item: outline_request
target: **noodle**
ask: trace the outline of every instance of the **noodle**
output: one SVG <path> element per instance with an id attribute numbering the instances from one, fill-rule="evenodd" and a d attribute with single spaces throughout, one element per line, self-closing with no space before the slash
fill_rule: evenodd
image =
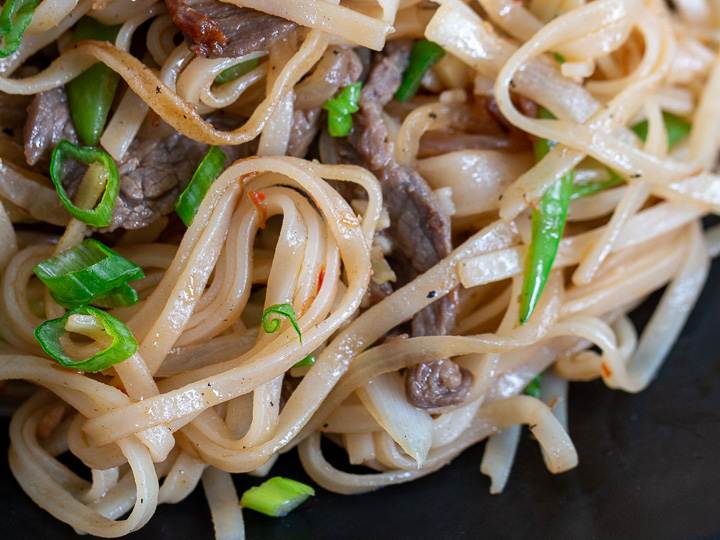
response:
<path id="1" fill-rule="evenodd" d="M 526 423 L 551 474 L 578 466 L 578 453 L 568 432 L 568 382 L 600 379 L 610 388 L 639 393 L 656 377 L 688 318 L 707 278 L 710 258 L 720 254 L 720 228 L 703 230 L 702 218 L 719 212 L 720 46 L 710 3 L 625 0 L 554 1 L 369 0 L 347 1 L 42 0 L 15 51 L 0 59 L 0 380 L 33 382 L 32 394 L 11 414 L 9 464 L 18 483 L 36 504 L 79 532 L 114 538 L 142 529 L 160 504 L 178 504 L 202 484 L 217 539 L 246 537 L 232 473 L 272 474 L 278 455 L 297 446 L 303 468 L 317 485 L 340 494 L 359 493 L 420 478 L 441 468 L 470 446 L 487 439 L 480 469 L 491 478 L 491 493 L 503 492 Z M 80 310 L 38 272 L 87 248 L 90 236 L 113 250 L 111 255 L 139 269 L 130 283 L 105 281 Z M 120 338 L 86 304 L 91 302 L 133 335 L 137 348 L 95 373 L 60 365 L 39 329 L 63 320 L 55 345 L 75 360 L 106 354 Z M 111 88 L 95 143 L 86 142 L 72 87 L 80 77 L 103 77 Z M 56 169 L 61 140 L 104 152 L 118 169 L 68 158 Z M 666 288 L 648 324 L 639 335 L 628 315 L 648 294 Z M 371 470 L 364 474 L 346 472 L 327 461 L 320 443 L 323 436 L 345 449 L 349 463 Z M 118 188 L 110 221 L 99 225 L 86 217 L 101 208 L 106 190 Z M 73 39 L 79 21 L 115 32 L 112 39 Z M 535 271 L 544 272 L 535 302 L 524 315 Z M 61 460 L 69 451 L 90 471 L 84 478 Z M 89 291 L 93 285 L 73 269 L 75 280 Z M 559 231 L 547 225 L 560 208 Z M 71 204 L 58 198 L 57 185 L 67 191 Z M 208 180 L 193 204 L 192 192 Z"/>

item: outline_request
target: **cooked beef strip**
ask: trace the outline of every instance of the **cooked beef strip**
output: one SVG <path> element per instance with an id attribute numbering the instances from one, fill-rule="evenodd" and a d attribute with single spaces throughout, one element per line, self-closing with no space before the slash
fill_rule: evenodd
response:
<path id="1" fill-rule="evenodd" d="M 404 267 L 393 266 L 397 273 L 409 280 L 431 268 L 452 250 L 449 218 L 444 214 L 426 181 L 413 169 L 400 165 L 395 161 L 393 144 L 389 142 L 387 130 L 382 117 L 384 107 L 391 99 L 399 86 L 403 71 L 407 64 L 411 45 L 407 42 L 390 42 L 382 54 L 378 55 L 364 87 L 359 104 L 360 110 L 357 116 L 357 127 L 348 139 L 362 161 L 378 178 L 382 187 L 384 203 L 390 217 L 391 225 L 387 232 L 402 255 L 393 258 Z M 472 380 L 471 372 L 461 369 L 448 359 L 440 359 L 429 363 L 416 365 L 409 369 L 406 376 L 406 393 L 410 402 L 417 407 L 432 408 L 456 404 L 462 401 L 468 393 Z M 412 321 L 413 336 L 445 334 L 453 324 L 457 302 L 457 291 L 453 292 L 421 310 Z M 351 163 L 355 159 L 345 153 Z"/>
<path id="2" fill-rule="evenodd" d="M 146 123 L 130 147 L 124 159 L 117 164 L 120 175 L 120 193 L 116 202 L 111 223 L 103 232 L 109 232 L 118 228 L 133 229 L 144 227 L 173 210 L 175 200 L 187 184 L 208 150 L 208 146 L 191 140 L 164 124 L 158 127 L 153 127 Z M 43 163 L 47 171 L 49 156 L 61 139 L 66 139 L 75 144 L 79 142 L 71 118 L 66 94 L 63 86 L 53 90 L 39 94 L 28 107 L 28 116 L 25 126 L 25 154 L 29 164 Z M 72 197 L 84 175 L 85 167 L 72 160 L 67 160 L 63 176 L 63 183 L 68 193 Z M 228 156 L 227 164 L 247 155 L 247 146 L 222 147 Z M 227 119 L 215 118 L 212 123 L 224 128 Z"/>
<path id="3" fill-rule="evenodd" d="M 52 151 L 63 138 L 75 144 L 79 142 L 72 120 L 66 92 L 63 86 L 54 89 L 38 94 L 30 104 L 27 110 L 27 118 L 24 129 L 25 147 L 25 154 L 28 164 L 35 165 L 45 156 L 47 151 Z"/>
<path id="4" fill-rule="evenodd" d="M 198 166 L 209 150 L 209 146 L 193 141 L 163 123 L 161 126 L 153 128 L 148 127 L 140 132 L 129 148 L 125 158 L 118 165 L 121 180 L 120 193 L 115 205 L 111 224 L 103 231 L 112 231 L 118 228 L 135 229 L 144 227 L 173 211 L 175 202 L 179 195 L 189 182 Z M 238 146 L 220 146 L 227 156 L 226 167 L 241 157 L 247 157 L 249 153 L 247 144 Z M 209 119 L 217 128 L 229 125 L 226 119 L 217 117 Z"/>
<path id="5" fill-rule="evenodd" d="M 309 148 L 319 129 L 319 121 L 321 114 L 321 109 L 317 106 L 306 111 L 300 109 L 293 111 L 293 118 L 287 150 L 287 155 L 295 157 L 304 157 L 307 153 Z"/>
<path id="6" fill-rule="evenodd" d="M 458 403 L 458 395 L 464 397 L 469 393 L 473 378 L 470 372 L 447 359 L 440 359 L 430 362 L 417 364 L 408 369 L 406 376 L 406 393 L 409 399 L 415 406 L 425 408 L 433 408 L 449 406 Z"/>
<path id="7" fill-rule="evenodd" d="M 258 50 L 266 50 L 297 27 L 297 24 L 288 20 L 251 9 L 215 0 L 164 0 L 175 25 L 182 30 L 194 44 L 192 50 L 198 54 L 212 58 L 239 57 Z"/>
<path id="8" fill-rule="evenodd" d="M 120 193 L 116 202 L 111 223 L 105 230 L 111 231 L 121 227 L 127 229 L 136 229 L 149 225 L 163 215 L 171 212 L 175 201 L 189 181 L 197 167 L 207 152 L 209 146 L 194 142 L 175 131 L 169 129 L 159 137 L 153 132 L 151 138 L 140 134 L 132 143 L 124 160 L 117 165 L 121 178 Z"/>

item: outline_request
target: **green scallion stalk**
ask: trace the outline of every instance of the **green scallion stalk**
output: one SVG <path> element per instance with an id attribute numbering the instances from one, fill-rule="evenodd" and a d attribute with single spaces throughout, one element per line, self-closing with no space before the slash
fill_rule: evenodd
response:
<path id="1" fill-rule="evenodd" d="M 125 283 L 120 286 L 110 290 L 108 293 L 95 296 L 91 303 L 98 307 L 109 309 L 131 306 L 137 303 L 139 299 L 138 292 L 126 283 Z"/>
<path id="2" fill-rule="evenodd" d="M 622 177 L 610 169 L 606 169 L 610 175 L 610 179 L 605 181 L 592 182 L 581 184 L 573 184 L 572 191 L 570 195 L 570 200 L 572 201 L 584 197 L 589 196 L 622 184 L 624 181 Z"/>
<path id="3" fill-rule="evenodd" d="M 292 305 L 288 303 L 284 304 L 277 304 L 269 307 L 263 312 L 262 319 L 262 324 L 263 328 L 266 333 L 274 333 L 281 327 L 281 320 L 278 318 L 269 319 L 271 314 L 276 314 L 288 318 L 293 327 L 298 335 L 300 343 L 302 343 L 302 335 L 297 322 L 297 317 Z"/>
<path id="4" fill-rule="evenodd" d="M 671 148 L 688 135 L 691 129 L 691 124 L 684 119 L 667 112 L 663 112 L 662 114 L 667 134 L 668 142 L 668 147 Z M 632 130 L 644 143 L 647 139 L 649 126 L 647 120 L 644 120 L 631 127 Z"/>
<path id="5" fill-rule="evenodd" d="M 52 155 L 50 170 L 52 180 L 65 207 L 72 216 L 86 224 L 98 227 L 107 227 L 111 221 L 115 201 L 119 193 L 120 182 L 119 173 L 111 157 L 106 153 L 96 149 L 78 147 L 66 140 L 62 140 L 55 149 Z M 98 162 L 103 168 L 97 168 L 98 172 L 104 168 L 104 172 L 99 174 L 97 181 L 105 183 L 105 188 L 100 201 L 94 209 L 88 210 L 82 209 L 74 205 L 70 200 L 62 184 L 63 163 L 69 158 L 90 165 Z"/>
<path id="6" fill-rule="evenodd" d="M 207 154 L 198 167 L 188 185 L 175 203 L 175 210 L 186 226 L 190 226 L 198 210 L 200 205 L 211 185 L 223 170 L 226 159 L 225 153 L 218 147 L 212 146 Z"/>
<path id="7" fill-rule="evenodd" d="M 222 71 L 214 80 L 215 83 L 226 83 L 237 79 L 253 70 L 258 64 L 258 57 L 238 64 Z"/>
<path id="8" fill-rule="evenodd" d="M 295 368 L 307 366 L 312 366 L 316 361 L 316 357 L 312 356 L 313 355 L 308 355 L 302 360 L 297 363 L 293 366 Z"/>
<path id="9" fill-rule="evenodd" d="M 556 255 L 565 225 L 570 197 L 573 188 L 574 170 L 564 176 L 543 194 L 537 209 L 533 209 L 532 216 L 532 237 L 528 252 L 523 285 L 520 300 L 519 323 L 524 324 L 529 320 L 539 300 L 548 278 Z M 555 146 L 557 142 L 539 138 L 534 145 L 536 160 L 539 161 Z M 546 119 L 554 118 L 550 112 L 541 108 L 537 117 Z"/>
<path id="10" fill-rule="evenodd" d="M 540 381 L 542 377 L 542 374 L 539 374 L 527 385 L 523 391 L 524 394 L 539 399 L 541 395 Z"/>
<path id="11" fill-rule="evenodd" d="M 35 265 L 34 270 L 38 278 L 50 289 L 52 298 L 59 304 L 67 308 L 72 308 L 82 305 L 92 303 L 101 307 L 123 307 L 135 304 L 138 300 L 137 293 L 126 283 L 145 277 L 142 269 L 130 261 L 124 258 L 97 240 L 87 239 L 80 244 Z"/>
<path id="12" fill-rule="evenodd" d="M 240 503 L 244 507 L 272 517 L 281 517 L 293 510 L 315 493 L 313 488 L 297 481 L 281 477 L 273 477 L 259 486 L 253 487 L 243 494 Z"/>
<path id="13" fill-rule="evenodd" d="M 328 130 L 331 136 L 336 137 L 343 137 L 348 135 L 352 128 L 352 114 L 357 112 L 359 109 L 358 103 L 361 95 L 362 86 L 362 82 L 357 82 L 346 87 L 342 90 L 334 97 L 324 103 L 321 107 L 328 111 Z"/>
<path id="14" fill-rule="evenodd" d="M 126 360 L 137 351 L 138 345 L 131 332 L 123 322 L 101 310 L 90 306 L 81 306 L 68 312 L 62 317 L 48 321 L 40 325 L 35 331 L 35 336 L 45 352 L 64 366 L 88 372 L 99 372 Z M 110 346 L 87 359 L 77 360 L 67 355 L 60 340 L 63 335 L 67 333 L 66 326 L 69 318 L 74 315 L 93 316 L 98 323 L 103 327 L 104 331 L 112 340 Z"/>
<path id="15" fill-rule="evenodd" d="M 408 66 L 403 73 L 401 84 L 394 97 L 399 101 L 404 103 L 414 97 L 421 85 L 422 79 L 426 72 L 444 56 L 445 52 L 440 45 L 425 39 L 421 39 L 414 44 L 410 54 Z"/>
<path id="16" fill-rule="evenodd" d="M 72 80 L 66 86 L 71 114 L 79 136 L 86 145 L 94 146 L 98 144 L 108 116 L 109 111 L 115 96 L 120 76 L 103 63 L 96 63 Z M 77 42 L 85 40 L 93 40 L 114 42 L 122 25 L 106 26 L 85 15 L 79 22 L 72 38 L 72 42 Z"/>
<path id="17" fill-rule="evenodd" d="M 624 182 L 622 177 L 610 169 L 606 169 L 610 175 L 610 180 L 599 182 L 594 182 L 583 184 L 574 184 L 570 199 L 571 201 L 580 198 L 591 195 L 610 188 L 618 186 Z M 668 139 L 668 146 L 670 149 L 688 135 L 691 129 L 691 124 L 685 120 L 670 113 L 662 112 Z M 643 142 L 647 141 L 648 125 L 647 121 L 643 121 L 631 127 L 632 131 L 636 133 Z"/>
<path id="18" fill-rule="evenodd" d="M 31 22 L 36 8 L 40 4 L 40 0 L 6 0 L 0 12 L 0 57 L 6 57 L 14 53 L 19 49 L 24 32 Z"/>

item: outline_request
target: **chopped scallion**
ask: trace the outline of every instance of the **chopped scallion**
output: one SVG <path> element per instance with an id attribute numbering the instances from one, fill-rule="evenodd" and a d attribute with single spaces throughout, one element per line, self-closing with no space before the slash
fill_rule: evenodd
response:
<path id="1" fill-rule="evenodd" d="M 414 97 L 420 87 L 423 77 L 427 71 L 441 59 L 446 54 L 441 46 L 426 39 L 421 39 L 414 44 L 410 54 L 408 66 L 403 73 L 401 84 L 394 97 L 399 101 L 404 103 Z"/>
<path id="2" fill-rule="evenodd" d="M 532 381 L 530 381 L 523 391 L 524 394 L 539 399 L 541 395 L 540 381 L 543 375 L 539 374 L 539 375 L 535 377 Z"/>
<path id="3" fill-rule="evenodd" d="M 175 203 L 175 210 L 186 226 L 190 226 L 207 192 L 214 181 L 220 174 L 223 170 L 226 159 L 225 153 L 218 147 L 212 146 L 207 154 L 198 167 L 188 185 Z"/>
<path id="4" fill-rule="evenodd" d="M 547 190 L 539 202 L 538 208 L 532 210 L 532 237 L 528 252 L 523 285 L 520 300 L 519 323 L 524 324 L 529 320 L 539 300 L 548 278 L 556 255 L 565 225 L 570 197 L 573 188 L 574 170 L 572 170 Z M 535 152 L 536 160 L 540 161 L 557 143 L 546 139 L 538 139 L 535 144 Z M 550 119 L 555 117 L 546 109 L 541 108 L 538 113 L 539 118 Z"/>
<path id="5" fill-rule="evenodd" d="M 101 310 L 90 306 L 81 306 L 66 313 L 63 317 L 47 321 L 39 326 L 35 331 L 36 338 L 45 352 L 64 366 L 88 372 L 99 372 L 126 360 L 137 351 L 138 345 L 127 326 L 121 321 Z M 69 318 L 74 315 L 92 316 L 107 335 L 113 339 L 111 345 L 88 359 L 77 360 L 67 355 L 61 342 L 60 338 L 67 333 L 66 326 Z"/>
<path id="6" fill-rule="evenodd" d="M 581 184 L 573 184 L 572 191 L 570 195 L 570 199 L 571 201 L 597 193 L 620 185 L 624 182 L 623 178 L 613 171 L 609 169 L 606 169 L 610 175 L 610 179 L 605 181 L 592 182 Z"/>
<path id="7" fill-rule="evenodd" d="M 269 307 L 263 312 L 262 319 L 263 330 L 268 333 L 274 333 L 280 328 L 281 322 L 278 318 L 269 319 L 271 314 L 276 314 L 288 318 L 291 324 L 297 333 L 300 343 L 302 343 L 302 335 L 297 322 L 297 317 L 292 305 L 288 303 L 284 304 L 277 304 Z"/>
<path id="8" fill-rule="evenodd" d="M 623 178 L 609 168 L 607 170 L 610 175 L 610 179 L 606 181 L 588 183 L 584 184 L 575 184 L 569 200 L 573 200 L 594 194 L 619 185 L 624 182 Z M 670 113 L 662 112 L 668 139 L 668 147 L 671 148 L 688 135 L 691 129 L 691 124 L 685 120 Z M 646 120 L 632 126 L 631 128 L 644 143 L 646 141 L 648 132 L 648 124 Z"/>
<path id="9" fill-rule="evenodd" d="M 67 85 L 68 100 L 73 120 L 79 136 L 87 145 L 94 146 L 98 144 L 112 104 L 120 78 L 118 74 L 103 63 L 96 63 L 72 80 Z M 106 26 L 87 16 L 80 20 L 71 41 L 76 42 L 87 40 L 96 40 L 114 43 L 122 25 Z"/>
<path id="10" fill-rule="evenodd" d="M 553 54 L 554 60 L 561 64 L 565 63 L 566 61 L 565 57 L 559 53 L 555 52 Z"/>
<path id="11" fill-rule="evenodd" d="M 691 129 L 691 124 L 684 119 L 667 112 L 663 112 L 662 114 L 667 134 L 668 142 L 668 147 L 671 148 L 688 135 Z M 632 131 L 636 133 L 641 140 L 645 143 L 648 133 L 648 123 L 646 119 L 631 127 Z"/>
<path id="12" fill-rule="evenodd" d="M 86 239 L 80 244 L 35 265 L 34 269 L 37 276 L 51 291 L 51 296 L 61 305 L 67 308 L 72 308 L 82 305 L 92 303 L 101 307 L 123 307 L 137 303 L 137 293 L 126 283 L 145 277 L 142 269 L 118 254 L 100 242 L 93 239 Z"/>
<path id="13" fill-rule="evenodd" d="M 302 360 L 297 363 L 293 366 L 295 368 L 307 366 L 311 366 L 316 362 L 316 358 L 312 355 L 308 355 Z"/>
<path id="14" fill-rule="evenodd" d="M 52 155 L 50 170 L 52 180 L 65 207 L 72 216 L 86 224 L 98 227 L 105 227 L 110 224 L 115 203 L 119 191 L 120 183 L 119 172 L 112 159 L 107 153 L 95 149 L 78 147 L 66 140 L 62 140 L 55 149 Z M 69 158 L 90 165 L 97 162 L 101 167 L 92 168 L 98 176 L 97 182 L 106 184 L 100 201 L 94 209 L 88 210 L 75 206 L 69 198 L 62 184 L 63 164 Z"/>
<path id="15" fill-rule="evenodd" d="M 321 107 L 328 111 L 328 130 L 331 136 L 336 137 L 340 137 L 347 136 L 352 128 L 352 114 L 359 110 L 358 104 L 361 94 L 362 86 L 362 82 L 357 82 L 346 87 L 342 90 L 334 97 L 324 103 Z"/>
<path id="16" fill-rule="evenodd" d="M 281 517 L 293 510 L 315 493 L 313 488 L 297 481 L 281 477 L 273 477 L 259 486 L 253 487 L 243 494 L 240 503 L 244 507 L 274 517 Z"/>
<path id="17" fill-rule="evenodd" d="M 40 4 L 40 0 L 6 0 L 0 12 L 0 57 L 6 57 L 14 53 L 19 49 L 24 32 L 31 22 L 36 8 Z"/>
<path id="18" fill-rule="evenodd" d="M 214 82 L 219 83 L 226 83 L 237 79 L 253 70 L 258 64 L 258 59 L 255 58 L 250 60 L 240 63 L 224 70 L 216 77 Z"/>

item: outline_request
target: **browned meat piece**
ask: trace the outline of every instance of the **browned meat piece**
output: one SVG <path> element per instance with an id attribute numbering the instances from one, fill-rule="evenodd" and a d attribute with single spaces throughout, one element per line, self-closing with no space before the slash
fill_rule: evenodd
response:
<path id="1" fill-rule="evenodd" d="M 413 169 L 398 164 L 394 158 L 394 150 L 382 118 L 383 108 L 391 100 L 399 85 L 409 56 L 410 42 L 395 42 L 387 45 L 385 51 L 377 60 L 364 87 L 359 104 L 358 127 L 348 139 L 365 165 L 378 176 L 383 190 L 384 204 L 390 216 L 391 225 L 387 232 L 400 252 L 399 256 L 393 254 L 396 264 L 392 266 L 404 282 L 431 268 L 451 251 L 450 223 L 425 180 Z M 448 358 L 411 367 L 406 378 L 406 391 L 409 401 L 416 406 L 426 408 L 440 407 L 460 403 L 468 393 L 472 380 L 471 373 L 458 367 Z M 429 305 L 416 315 L 412 323 L 413 336 L 445 334 L 453 324 L 456 310 L 456 291 Z"/>
<path id="2" fill-rule="evenodd" d="M 140 136 L 134 140 L 127 152 L 127 157 L 117 166 L 121 177 L 120 193 L 115 205 L 112 221 L 107 230 L 111 231 L 117 228 L 136 229 L 149 225 L 160 217 L 171 212 L 175 201 L 189 181 L 197 167 L 207 152 L 208 146 L 195 142 L 172 130 L 163 129 L 161 134 L 151 137 Z"/>
<path id="3" fill-rule="evenodd" d="M 115 206 L 111 224 L 106 230 L 111 231 L 117 228 L 136 229 L 149 225 L 160 217 L 173 211 L 176 199 L 189 182 L 198 166 L 209 150 L 209 146 L 191 140 L 164 124 L 157 128 L 148 129 L 145 133 L 141 132 L 131 145 L 123 161 L 117 164 L 121 179 L 120 193 Z M 221 146 L 226 155 L 226 167 L 239 158 L 249 156 L 250 145 Z M 228 126 L 228 120 L 221 118 L 214 118 L 210 119 L 216 127 Z"/>
<path id="4" fill-rule="evenodd" d="M 147 123 L 130 147 L 124 160 L 117 164 L 120 175 L 120 193 L 115 205 L 112 222 L 104 231 L 112 231 L 118 228 L 135 229 L 146 226 L 173 210 L 175 200 L 187 184 L 208 150 L 209 146 L 191 140 L 164 124 L 158 127 L 150 127 Z M 71 118 L 65 90 L 61 87 L 38 95 L 28 108 L 28 116 L 25 126 L 25 156 L 31 165 L 46 159 L 62 138 L 76 144 L 78 140 Z M 67 160 L 62 181 L 68 193 L 72 197 L 84 175 L 85 167 L 73 161 Z M 249 151 L 249 145 L 222 147 L 228 157 L 226 166 L 241 157 L 246 157 Z M 218 117 L 211 119 L 216 126 L 225 127 L 229 119 Z"/>
<path id="5" fill-rule="evenodd" d="M 410 44 L 405 42 L 395 43 L 385 47 L 389 52 L 375 65 L 363 90 L 359 104 L 360 110 L 360 139 L 351 141 L 366 164 L 378 177 L 382 185 L 384 202 L 391 219 L 389 234 L 401 250 L 414 271 L 409 273 L 409 278 L 426 271 L 449 253 L 451 248 L 449 220 L 440 207 L 427 182 L 413 169 L 398 165 L 394 158 L 394 149 L 388 141 L 387 129 L 382 119 L 383 107 L 393 96 L 398 87 L 409 56 Z"/>
<path id="6" fill-rule="evenodd" d="M 469 392 L 473 378 L 470 372 L 449 360 L 441 359 L 426 363 L 417 364 L 409 368 L 406 377 L 406 394 L 415 406 L 425 408 L 433 408 L 454 405 L 463 399 Z"/>
<path id="7" fill-rule="evenodd" d="M 215 0 L 164 0 L 175 25 L 183 31 L 194 44 L 192 48 L 196 53 L 210 58 L 239 57 L 258 50 L 266 50 L 297 27 L 297 24 L 282 18 L 270 15 L 248 8 L 241 7 Z"/>
<path id="8" fill-rule="evenodd" d="M 291 127 L 287 151 L 287 155 L 297 157 L 304 157 L 319 129 L 320 108 L 316 107 L 306 111 L 302 110 L 295 110 L 293 114 L 293 121 Z"/>
<path id="9" fill-rule="evenodd" d="M 35 165 L 49 151 L 51 152 L 62 139 L 66 139 L 77 145 L 78 140 L 74 125 L 72 121 L 67 96 L 64 87 L 59 87 L 54 89 L 38 94 L 27 109 L 27 119 L 24 132 L 25 144 L 25 154 L 28 164 Z"/>

